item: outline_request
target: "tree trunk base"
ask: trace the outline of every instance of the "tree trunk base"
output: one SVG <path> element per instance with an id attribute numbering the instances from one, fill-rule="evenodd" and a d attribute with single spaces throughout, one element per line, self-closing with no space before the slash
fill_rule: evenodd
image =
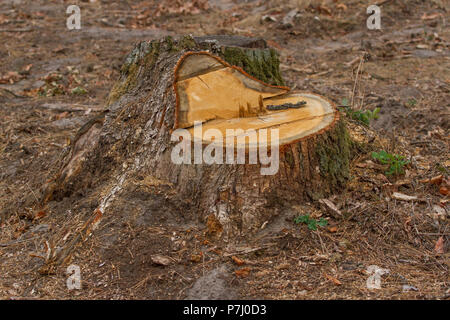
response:
<path id="1" fill-rule="evenodd" d="M 186 52 L 208 51 L 232 65 L 238 66 L 251 76 L 272 85 L 284 85 L 278 68 L 279 62 L 276 52 L 266 46 L 264 40 L 225 36 L 193 38 L 188 35 L 176 41 L 169 37 L 159 41 L 140 42 L 128 56 L 121 70 L 121 77 L 110 93 L 105 113 L 91 121 L 81 128 L 61 161 L 61 166 L 52 181 L 45 186 L 42 196 L 44 202 L 80 195 L 97 194 L 100 198 L 97 211 L 105 215 L 114 201 L 120 201 L 122 191 L 127 184 L 143 176 L 171 185 L 180 202 L 186 204 L 185 208 L 216 232 L 221 237 L 245 236 L 260 228 L 278 214 L 283 207 L 310 200 L 317 200 L 343 188 L 348 178 L 351 142 L 344 123 L 339 117 L 336 109 L 332 123 L 321 130 L 298 141 L 281 146 L 279 171 L 274 175 L 260 175 L 261 166 L 249 164 L 178 165 L 171 162 L 171 152 L 175 143 L 171 141 L 171 134 L 176 127 L 176 96 L 174 88 L 176 65 Z"/>

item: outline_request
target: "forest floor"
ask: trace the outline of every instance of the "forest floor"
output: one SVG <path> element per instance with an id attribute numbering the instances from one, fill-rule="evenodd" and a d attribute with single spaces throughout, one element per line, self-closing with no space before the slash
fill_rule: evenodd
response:
<path id="1" fill-rule="evenodd" d="M 449 14 L 442 1 L 379 1 L 382 11 L 381 30 L 367 30 L 367 1 L 323 1 L 323 5 L 303 5 L 303 1 L 202 0 L 122 1 L 80 1 L 82 29 L 69 31 L 66 27 L 68 1 L 30 0 L 3 0 L 0 7 L 0 299 L 384 299 L 450 299 L 449 213 L 448 198 L 450 160 L 449 156 L 450 46 Z M 371 121 L 368 127 L 354 119 L 347 120 L 354 133 L 377 135 L 386 152 L 402 155 L 409 161 L 403 174 L 387 175 L 385 167 L 373 159 L 369 150 L 357 154 L 351 164 L 351 178 L 346 189 L 328 199 L 337 208 L 332 210 L 315 201 L 287 209 L 249 242 L 238 244 L 219 241 L 209 237 L 207 227 L 195 221 L 187 221 L 180 210 L 170 202 L 171 187 L 150 182 L 129 189 L 129 203 L 115 203 L 115 214 L 103 219 L 97 231 L 74 250 L 70 260 L 50 272 L 40 272 L 49 249 L 61 246 L 92 212 L 92 198 L 69 207 L 68 202 L 52 203 L 44 210 L 37 211 L 24 205 L 44 183 L 65 146 L 83 124 L 102 110 L 125 56 L 138 41 L 183 34 L 203 35 L 232 34 L 265 38 L 280 53 L 281 67 L 286 84 L 295 89 L 315 92 L 356 110 L 380 109 L 379 118 Z M 80 266 L 82 285 L 81 290 L 69 290 L 66 283 L 69 264 Z M 295 217 L 306 214 L 328 220 L 328 225 L 311 231 L 305 224 L 294 224 Z M 369 289 L 366 282 L 380 277 L 380 289 Z M 370 265 L 387 271 L 376 274 L 370 271 Z"/>

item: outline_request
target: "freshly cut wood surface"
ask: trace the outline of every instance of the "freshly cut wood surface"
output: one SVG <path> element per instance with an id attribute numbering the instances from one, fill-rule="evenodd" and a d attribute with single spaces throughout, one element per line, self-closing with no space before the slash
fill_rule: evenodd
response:
<path id="1" fill-rule="evenodd" d="M 235 130 L 231 134 L 237 138 L 243 135 L 237 129 L 247 130 L 254 129 L 257 133 L 258 139 L 252 143 L 247 139 L 227 139 L 238 148 L 250 148 L 257 147 L 258 141 L 271 143 L 270 134 L 259 137 L 259 129 L 279 129 L 279 145 L 288 144 L 317 133 L 333 123 L 337 114 L 333 104 L 324 98 L 316 94 L 296 92 L 289 92 L 289 88 L 272 86 L 252 78 L 241 70 L 231 66 L 209 53 L 200 52 L 189 54 L 181 58 L 177 68 L 176 87 L 178 98 L 178 128 L 188 128 L 193 140 L 208 144 L 215 142 L 223 145 L 224 141 L 218 141 L 217 137 L 204 140 L 202 133 L 209 129 L 217 129 L 222 133 L 222 137 L 230 137 L 228 130 Z M 307 103 L 301 107 L 275 111 L 267 109 L 269 105 L 295 104 L 303 101 Z M 194 121 L 200 121 L 202 125 L 202 132 L 194 128 Z"/>
<path id="2" fill-rule="evenodd" d="M 217 129 L 221 131 L 223 137 L 227 137 L 227 129 L 240 129 L 244 130 L 253 129 L 257 132 L 259 142 L 259 129 L 279 129 L 279 145 L 285 145 L 301 139 L 305 137 L 316 133 L 332 124 L 336 115 L 332 104 L 318 95 L 307 93 L 291 93 L 281 97 L 264 100 L 265 107 L 270 104 L 295 103 L 301 101 L 307 101 L 306 106 L 298 109 L 292 109 L 277 111 L 269 111 L 264 115 L 247 118 L 239 118 L 212 120 L 202 124 L 202 133 L 209 129 Z M 189 129 L 195 141 L 204 139 L 200 136 L 194 136 L 194 127 Z M 245 138 L 245 147 L 257 147 L 256 145 L 249 144 L 249 140 Z M 214 140 L 205 140 L 204 144 L 214 142 Z M 267 135 L 268 143 L 271 144 L 270 134 Z M 241 148 L 244 146 L 237 144 L 236 147 Z M 264 139 L 265 135 L 260 136 Z M 240 142 L 238 139 L 235 144 Z"/>
<path id="3" fill-rule="evenodd" d="M 179 101 L 178 110 L 178 128 L 185 128 L 193 126 L 195 121 L 200 121 L 204 122 L 209 120 L 238 118 L 242 108 L 255 110 L 256 113 L 260 108 L 260 100 L 272 96 L 288 92 L 289 88 L 272 86 L 252 78 L 241 71 L 228 65 L 217 57 L 212 56 L 207 53 L 191 53 L 180 59 L 177 71 L 176 89 Z"/>

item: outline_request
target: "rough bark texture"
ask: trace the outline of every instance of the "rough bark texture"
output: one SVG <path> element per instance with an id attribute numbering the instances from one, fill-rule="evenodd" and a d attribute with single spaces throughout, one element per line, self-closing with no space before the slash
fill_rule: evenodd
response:
<path id="1" fill-rule="evenodd" d="M 275 85 L 284 84 L 278 68 L 279 60 L 275 51 L 267 47 L 263 40 L 234 37 L 196 38 L 185 36 L 176 41 L 170 37 L 157 41 L 139 43 L 128 56 L 121 70 L 120 78 L 110 93 L 105 113 L 91 121 L 82 128 L 74 139 L 62 162 L 61 168 L 54 179 L 47 185 L 43 195 L 45 201 L 95 191 L 102 196 L 98 209 L 104 214 L 113 200 L 118 197 L 124 184 L 137 177 L 148 176 L 170 182 L 177 191 L 179 199 L 203 221 L 220 222 L 226 235 L 242 234 L 260 227 L 286 205 L 311 199 L 318 199 L 342 187 L 349 175 L 349 154 L 350 142 L 344 123 L 338 120 L 325 131 L 284 147 L 280 154 L 280 166 L 278 174 L 270 176 L 260 175 L 260 165 L 174 165 L 170 156 L 174 143 L 170 142 L 170 136 L 174 126 L 175 112 L 174 69 L 178 61 L 186 52 L 209 50 L 229 63 L 242 67 L 246 72 L 259 79 Z"/>

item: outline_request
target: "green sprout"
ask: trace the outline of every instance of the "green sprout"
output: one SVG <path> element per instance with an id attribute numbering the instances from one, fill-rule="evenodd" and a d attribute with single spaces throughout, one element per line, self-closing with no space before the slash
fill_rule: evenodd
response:
<path id="1" fill-rule="evenodd" d="M 326 219 L 322 218 L 319 219 L 321 220 L 317 220 L 313 218 L 312 218 L 308 215 L 300 215 L 294 219 L 294 222 L 297 224 L 303 223 L 307 225 L 310 230 L 317 230 L 317 226 L 324 227 L 328 224 L 328 221 Z"/>
<path id="2" fill-rule="evenodd" d="M 383 150 L 379 152 L 372 152 L 372 158 L 379 161 L 380 163 L 384 164 L 388 164 L 389 166 L 388 170 L 384 173 L 387 175 L 392 175 L 392 174 L 396 175 L 403 174 L 404 172 L 404 166 L 410 162 L 409 160 L 405 160 L 405 156 L 394 154 L 389 153 L 384 150 Z"/>
<path id="3" fill-rule="evenodd" d="M 369 127 L 371 120 L 376 119 L 378 119 L 380 110 L 379 106 L 373 110 L 355 110 L 349 106 L 349 102 L 347 98 L 342 99 L 342 107 L 339 109 L 342 111 L 350 118 L 352 119 L 360 122 Z"/>

